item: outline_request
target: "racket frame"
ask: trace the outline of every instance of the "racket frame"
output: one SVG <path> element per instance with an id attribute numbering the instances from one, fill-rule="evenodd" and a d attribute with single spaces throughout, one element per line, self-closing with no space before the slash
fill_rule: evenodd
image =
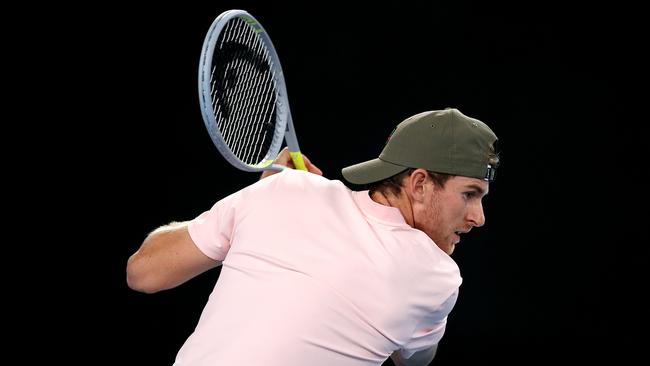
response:
<path id="1" fill-rule="evenodd" d="M 213 142 L 223 157 L 234 166 L 245 171 L 257 172 L 267 170 L 284 170 L 285 166 L 273 163 L 281 148 L 283 139 L 286 140 L 287 146 L 295 166 L 299 169 L 306 170 L 299 147 L 294 128 L 290 110 L 284 77 L 279 58 L 270 38 L 261 24 L 250 14 L 244 10 L 232 9 L 222 13 L 212 23 L 204 40 L 199 65 L 199 93 L 200 105 L 204 123 Z M 228 22 L 234 18 L 241 18 L 256 32 L 268 52 L 271 63 L 272 74 L 274 79 L 276 95 L 276 122 L 271 145 L 262 161 L 255 164 L 246 163 L 239 158 L 226 143 L 218 127 L 213 110 L 211 91 L 212 60 L 217 41 L 221 32 Z"/>

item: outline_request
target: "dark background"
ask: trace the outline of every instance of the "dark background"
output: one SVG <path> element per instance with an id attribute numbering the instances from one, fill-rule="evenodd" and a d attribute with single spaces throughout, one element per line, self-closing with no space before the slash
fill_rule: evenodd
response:
<path id="1" fill-rule="evenodd" d="M 454 254 L 465 280 L 434 364 L 442 365 L 612 361 L 624 364 L 640 354 L 647 341 L 647 302 L 639 300 L 648 287 L 643 281 L 648 263 L 647 240 L 640 239 L 648 222 L 644 167 L 636 158 L 647 156 L 647 124 L 642 49 L 646 45 L 636 9 L 556 5 L 510 6 L 430 3 L 357 7 L 319 4 L 301 5 L 240 1 L 203 4 L 173 4 L 141 9 L 110 5 L 87 10 L 64 33 L 75 42 L 74 57 L 66 66 L 78 87 L 76 111 L 93 111 L 71 151 L 72 160 L 86 165 L 73 187 L 92 187 L 91 194 L 76 192 L 87 208 L 75 215 L 88 242 L 76 254 L 75 280 L 90 277 L 100 285 L 79 285 L 75 291 L 82 299 L 69 307 L 73 317 L 85 323 L 77 338 L 87 353 L 118 364 L 169 365 L 195 325 L 220 270 L 210 271 L 175 289 L 152 295 L 139 294 L 126 287 L 125 262 L 151 230 L 168 222 L 191 219 L 228 194 L 257 180 L 258 175 L 237 170 L 226 163 L 212 144 L 201 119 L 197 91 L 198 62 L 204 35 L 217 14 L 233 7 L 248 10 L 262 23 L 274 42 L 284 69 L 293 117 L 302 151 L 332 179 L 341 179 L 340 168 L 376 157 L 394 126 L 408 116 L 426 110 L 454 107 L 489 124 L 499 137 L 503 163 L 484 203 L 488 224 L 465 238 Z"/>

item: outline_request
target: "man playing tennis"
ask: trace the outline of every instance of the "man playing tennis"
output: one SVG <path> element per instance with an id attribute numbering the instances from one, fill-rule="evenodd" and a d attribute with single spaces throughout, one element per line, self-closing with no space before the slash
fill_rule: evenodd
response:
<path id="1" fill-rule="evenodd" d="M 450 257 L 462 234 L 485 223 L 481 197 L 487 194 L 498 163 L 495 145 L 497 137 L 487 125 L 453 108 L 417 114 L 400 123 L 390 137 L 379 158 L 345 168 L 342 172 L 348 182 L 370 186 L 368 191 L 351 191 L 340 182 L 323 178 L 317 168 L 307 160 L 309 172 L 287 169 L 278 174 L 265 173 L 261 180 L 219 201 L 209 210 L 188 222 L 171 224 L 154 230 L 127 263 L 127 282 L 132 289 L 150 293 L 174 287 L 209 269 L 223 264 L 222 271 L 195 330 L 177 354 L 175 365 L 210 365 L 355 366 L 380 365 L 390 356 L 396 365 L 426 365 L 432 360 L 457 297 L 461 279 L 458 266 Z M 288 165 L 289 158 L 286 149 L 275 162 Z"/>

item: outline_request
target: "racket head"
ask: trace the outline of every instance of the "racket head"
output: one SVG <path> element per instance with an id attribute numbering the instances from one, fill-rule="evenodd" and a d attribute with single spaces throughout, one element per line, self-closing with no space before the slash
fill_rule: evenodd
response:
<path id="1" fill-rule="evenodd" d="M 287 121 L 291 118 L 283 73 L 277 53 L 268 35 L 260 23 L 250 14 L 243 10 L 233 9 L 222 13 L 213 22 L 204 40 L 199 65 L 199 98 L 204 123 L 213 142 L 223 157 L 234 166 L 245 171 L 280 170 L 284 167 L 272 164 L 280 150 L 287 125 Z"/>

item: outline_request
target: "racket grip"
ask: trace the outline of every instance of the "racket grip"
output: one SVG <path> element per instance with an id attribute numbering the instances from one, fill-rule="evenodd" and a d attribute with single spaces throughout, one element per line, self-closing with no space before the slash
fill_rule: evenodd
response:
<path id="1" fill-rule="evenodd" d="M 302 154 L 298 151 L 299 152 L 292 152 L 290 151 L 289 153 L 292 160 L 296 169 L 307 171 L 306 165 L 305 165 Z"/>

